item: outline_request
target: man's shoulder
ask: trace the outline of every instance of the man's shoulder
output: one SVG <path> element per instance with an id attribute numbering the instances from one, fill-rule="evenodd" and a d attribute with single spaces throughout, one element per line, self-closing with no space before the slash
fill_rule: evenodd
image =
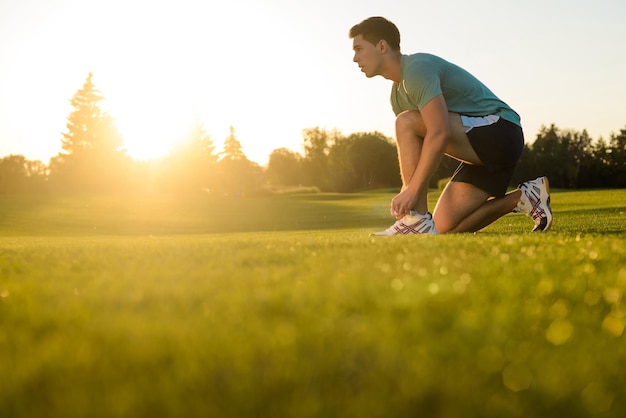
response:
<path id="1" fill-rule="evenodd" d="M 426 53 L 417 53 L 409 55 L 405 55 L 404 58 L 402 76 L 404 83 L 409 90 L 413 88 L 423 88 L 424 85 L 431 84 L 434 79 L 438 79 L 441 66 L 441 59 L 435 55 Z"/>
<path id="2" fill-rule="evenodd" d="M 404 56 L 403 71 L 404 77 L 408 77 L 436 73 L 440 71 L 442 64 L 446 61 L 435 55 L 427 53 L 416 53 L 414 54 Z"/>
<path id="3" fill-rule="evenodd" d="M 437 64 L 445 61 L 440 57 L 429 53 L 420 52 L 408 55 L 404 55 L 404 59 L 407 65 L 414 65 L 433 64 Z"/>

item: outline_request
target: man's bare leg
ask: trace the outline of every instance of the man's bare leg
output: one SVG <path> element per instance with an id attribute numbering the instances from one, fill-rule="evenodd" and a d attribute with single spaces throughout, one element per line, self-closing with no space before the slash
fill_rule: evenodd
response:
<path id="1" fill-rule="evenodd" d="M 396 137 L 403 188 L 408 184 L 420 160 L 422 147 L 427 128 L 423 122 L 419 111 L 407 111 L 400 114 L 396 119 Z M 451 135 L 446 152 L 450 156 L 472 164 L 482 164 L 472 147 L 465 133 L 465 129 L 462 124 L 460 115 L 453 113 L 449 113 Z M 428 211 L 427 190 L 421 192 L 413 209 L 423 215 Z"/>
<path id="2" fill-rule="evenodd" d="M 510 192 L 501 198 L 489 199 L 488 193 L 468 183 L 450 182 L 442 193 L 438 201 L 433 215 L 437 229 L 440 233 L 453 232 L 475 232 L 489 225 L 505 215 L 513 211 L 520 199 L 521 191 L 516 189 Z"/>
<path id="3" fill-rule="evenodd" d="M 434 211 L 433 216 L 437 230 L 441 233 L 450 232 L 475 232 L 489 225 L 501 217 L 511 212 L 516 207 L 522 191 L 514 190 L 501 198 L 489 199 L 488 193 L 468 183 L 450 182 L 442 193 Z M 423 141 L 427 131 L 419 111 L 408 111 L 398 115 L 396 122 L 396 135 L 403 187 L 409 182 L 419 162 Z M 466 134 L 460 116 L 454 113 L 450 113 L 450 119 L 451 137 L 445 153 L 461 161 L 478 165 L 482 164 L 472 147 Z M 425 189 L 420 195 L 414 208 L 418 213 L 425 214 L 428 210 L 427 193 Z"/>
<path id="4" fill-rule="evenodd" d="M 402 190 L 404 190 L 411 179 L 419 162 L 425 133 L 426 129 L 419 116 L 419 112 L 405 112 L 397 117 L 395 126 L 396 130 L 396 138 L 402 183 Z M 428 212 L 427 196 L 428 190 L 423 190 L 419 195 L 416 203 L 413 209 L 422 215 Z"/>

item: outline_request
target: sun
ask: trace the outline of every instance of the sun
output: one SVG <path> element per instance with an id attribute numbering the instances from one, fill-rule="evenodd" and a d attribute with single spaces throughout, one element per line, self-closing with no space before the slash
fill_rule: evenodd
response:
<path id="1" fill-rule="evenodd" d="M 266 48 L 252 47 L 251 41 L 265 45 L 280 45 L 290 50 L 289 69 L 296 62 L 304 62 L 306 57 L 298 42 L 285 34 L 299 33 L 280 13 L 261 6 L 254 6 L 254 13 L 241 14 L 237 7 L 230 6 L 220 12 L 225 16 L 211 25 L 204 25 L 204 16 L 199 16 L 195 26 L 192 20 L 170 32 L 155 25 L 152 37 L 139 45 L 122 34 L 114 35 L 110 40 L 112 45 L 116 45 L 118 58 L 113 61 L 106 61 L 93 71 L 97 78 L 96 84 L 107 100 L 107 109 L 116 122 L 128 154 L 137 160 L 149 160 L 167 155 L 186 135 L 197 119 L 201 122 L 219 153 L 232 125 L 248 159 L 262 164 L 266 163 L 271 152 L 280 147 L 296 148 L 300 141 L 302 128 L 318 125 L 320 108 L 327 112 L 333 103 L 317 94 L 316 83 L 322 83 L 317 75 L 306 73 L 308 65 L 296 71 L 276 71 L 277 63 L 268 66 Z M 227 42 L 213 42 L 222 38 L 224 33 L 231 34 Z M 293 95 L 303 99 L 295 103 Z M 238 30 L 233 30 L 234 21 Z"/>
<path id="2" fill-rule="evenodd" d="M 184 138 L 193 119 L 192 101 L 190 97 L 185 97 L 184 92 L 163 86 L 156 90 L 150 80 L 139 81 L 122 79 L 113 81 L 108 89 L 103 89 L 106 98 L 108 111 L 115 120 L 118 129 L 122 136 L 127 154 L 136 160 L 152 160 L 167 155 L 173 147 Z"/>

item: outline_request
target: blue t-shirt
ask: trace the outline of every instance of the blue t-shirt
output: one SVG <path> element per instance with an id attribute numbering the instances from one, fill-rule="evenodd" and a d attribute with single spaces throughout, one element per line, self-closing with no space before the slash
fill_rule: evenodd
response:
<path id="1" fill-rule="evenodd" d="M 391 100 L 392 108 L 396 116 L 405 110 L 419 110 L 435 97 L 442 94 L 450 112 L 468 116 L 479 116 L 496 115 L 521 127 L 520 116 L 473 75 L 460 67 L 434 55 L 423 53 L 418 53 L 411 55 L 402 55 L 401 64 L 401 71 L 402 79 L 400 83 L 394 82 L 391 93 Z"/>

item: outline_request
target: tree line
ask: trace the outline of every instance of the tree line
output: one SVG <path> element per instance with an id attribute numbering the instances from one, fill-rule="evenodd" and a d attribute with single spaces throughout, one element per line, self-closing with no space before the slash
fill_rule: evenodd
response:
<path id="1" fill-rule="evenodd" d="M 201 122 L 197 121 L 177 146 L 164 158 L 147 162 L 133 160 L 124 150 L 122 137 L 115 125 L 113 117 L 102 108 L 103 95 L 95 87 L 90 73 L 84 84 L 71 99 L 72 106 L 61 141 L 61 151 L 46 164 L 40 161 L 31 161 L 20 155 L 10 155 L 0 159 L 0 193 L 81 192 L 135 192 L 150 191 L 192 193 L 199 192 L 221 195 L 246 196 L 288 189 L 315 190 L 330 192 L 353 192 L 384 188 L 397 188 L 401 186 L 396 146 L 393 140 L 378 132 L 343 134 L 335 130 L 325 130 L 317 127 L 303 130 L 302 153 L 280 147 L 270 153 L 267 167 L 262 167 L 247 158 L 233 128 L 224 142 L 223 150 L 219 152 Z M 542 127 L 533 142 L 525 145 L 512 185 L 540 175 L 547 175 L 554 188 L 626 188 L 626 128 L 611 134 L 609 140 L 593 140 L 586 131 L 562 130 L 552 125 Z M 433 177 L 431 186 L 436 188 L 439 181 L 450 177 L 459 162 L 446 157 Z"/>

